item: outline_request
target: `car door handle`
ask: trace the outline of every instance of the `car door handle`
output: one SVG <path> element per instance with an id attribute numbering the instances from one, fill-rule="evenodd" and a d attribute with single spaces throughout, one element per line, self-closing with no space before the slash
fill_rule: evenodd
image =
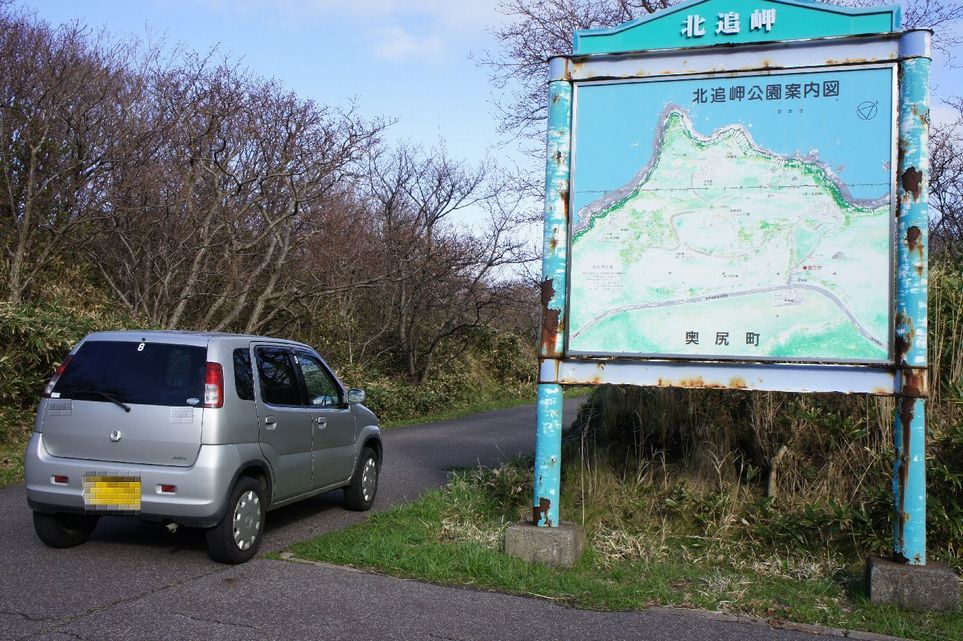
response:
<path id="1" fill-rule="evenodd" d="M 324 417 L 318 417 L 314 420 L 317 424 L 319 429 L 324 429 L 326 426 L 326 418 Z"/>
<path id="2" fill-rule="evenodd" d="M 264 421 L 267 430 L 274 430 L 277 426 L 277 422 L 275 416 L 266 416 Z"/>

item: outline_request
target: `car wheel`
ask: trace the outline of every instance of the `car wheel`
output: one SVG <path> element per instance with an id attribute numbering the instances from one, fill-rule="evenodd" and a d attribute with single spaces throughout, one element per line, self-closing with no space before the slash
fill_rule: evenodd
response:
<path id="1" fill-rule="evenodd" d="M 236 564 L 245 562 L 257 553 L 263 533 L 266 509 L 265 492 L 263 485 L 255 479 L 248 477 L 241 477 L 231 493 L 226 512 L 221 522 L 206 531 L 206 536 L 209 554 L 212 559 L 221 563 Z"/>
<path id="2" fill-rule="evenodd" d="M 55 548 L 67 548 L 76 546 L 86 542 L 98 523 L 100 517 L 93 515 L 65 513 L 50 514 L 46 513 L 34 512 L 33 518 L 35 530 L 39 538 L 48 546 Z"/>
<path id="3" fill-rule="evenodd" d="M 380 463 L 376 452 L 371 447 L 365 447 L 359 459 L 350 485 L 344 488 L 345 505 L 349 509 L 357 511 L 367 511 L 372 507 L 377 493 L 380 468 Z"/>

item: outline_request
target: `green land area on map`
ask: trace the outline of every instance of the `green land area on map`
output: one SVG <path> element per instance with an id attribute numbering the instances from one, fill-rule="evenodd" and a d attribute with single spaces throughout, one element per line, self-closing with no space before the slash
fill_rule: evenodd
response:
<path id="1" fill-rule="evenodd" d="M 890 253 L 890 206 L 888 196 L 872 202 L 854 200 L 828 169 L 814 159 L 781 156 L 756 146 L 744 126 L 729 126 L 706 136 L 697 133 L 683 109 L 672 107 L 664 111 L 651 160 L 628 185 L 581 209 L 572 237 L 571 252 L 569 352 L 587 354 L 626 354 L 832 361 L 882 362 L 889 359 Z"/>

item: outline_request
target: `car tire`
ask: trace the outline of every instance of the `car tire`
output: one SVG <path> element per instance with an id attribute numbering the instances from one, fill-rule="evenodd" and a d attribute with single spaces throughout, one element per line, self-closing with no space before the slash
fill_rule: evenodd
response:
<path id="1" fill-rule="evenodd" d="M 99 517 L 94 515 L 65 513 L 52 514 L 37 512 L 33 512 L 33 518 L 35 530 L 38 536 L 47 546 L 55 548 L 67 548 L 77 546 L 86 542 L 98 523 Z"/>
<path id="2" fill-rule="evenodd" d="M 224 516 L 219 524 L 205 531 L 209 555 L 215 561 L 228 564 L 239 564 L 247 561 L 257 553 L 263 534 L 266 510 L 265 487 L 257 480 L 250 477 L 241 477 L 232 490 Z"/>
<path id="3" fill-rule="evenodd" d="M 367 511 L 372 507 L 377 493 L 380 468 L 380 463 L 377 453 L 370 447 L 365 447 L 359 457 L 351 483 L 343 489 L 346 508 L 357 511 Z"/>

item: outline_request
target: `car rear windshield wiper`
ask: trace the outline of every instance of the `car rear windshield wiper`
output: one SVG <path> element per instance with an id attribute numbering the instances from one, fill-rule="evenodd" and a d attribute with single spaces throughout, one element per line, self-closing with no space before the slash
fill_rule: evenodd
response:
<path id="1" fill-rule="evenodd" d="M 111 394 L 110 393 L 98 390 L 74 390 L 73 394 L 86 394 L 99 396 L 114 403 L 129 413 L 131 410 L 130 406 Z"/>

